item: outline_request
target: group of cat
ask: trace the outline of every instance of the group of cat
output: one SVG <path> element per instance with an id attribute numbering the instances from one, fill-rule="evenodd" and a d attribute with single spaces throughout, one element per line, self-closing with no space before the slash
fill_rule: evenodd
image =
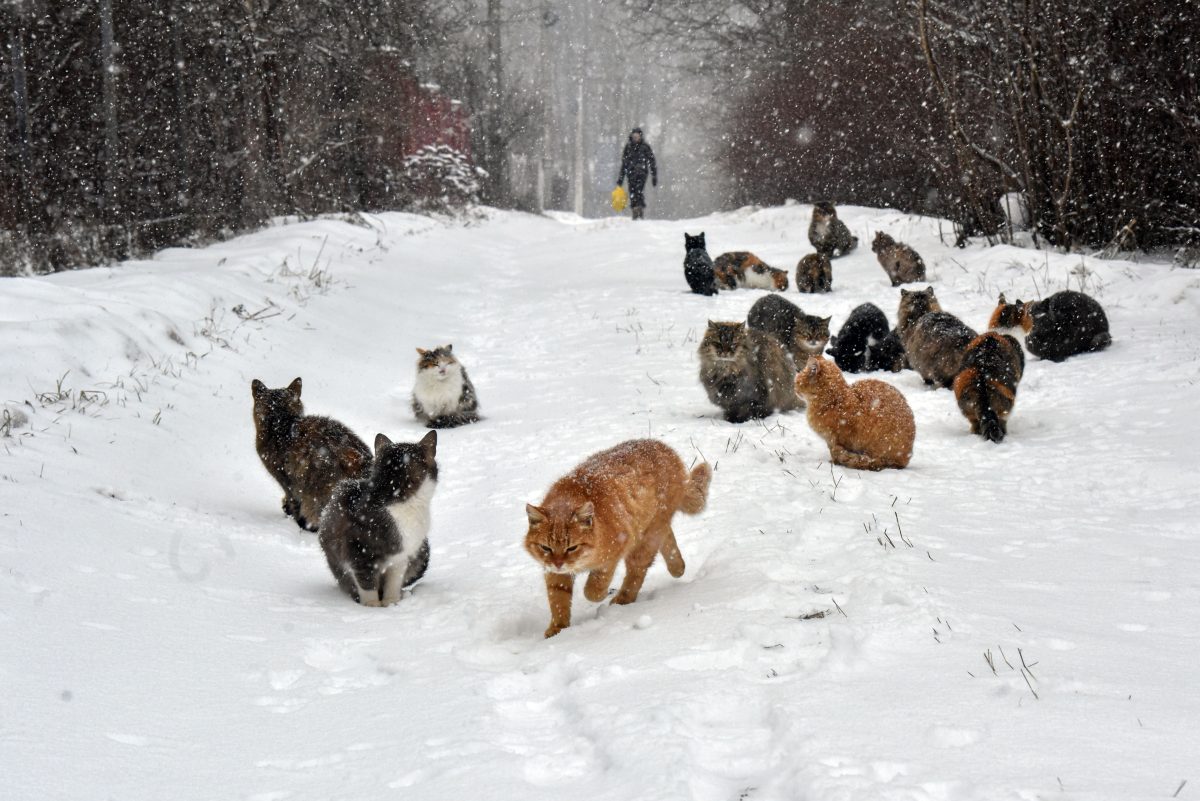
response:
<path id="1" fill-rule="evenodd" d="M 731 423 L 805 407 L 810 425 L 828 444 L 832 462 L 857 469 L 904 468 L 911 458 L 915 434 L 914 416 L 902 393 L 885 382 L 866 378 L 849 385 L 842 372 L 916 369 L 929 384 L 952 387 L 974 432 L 1000 442 L 1024 365 L 1024 350 L 1009 330 L 1022 331 L 1031 354 L 1057 361 L 1078 353 L 1103 349 L 1111 342 L 1103 310 L 1092 298 L 1077 292 L 1060 292 L 1041 302 L 1008 304 L 1002 295 L 985 334 L 978 335 L 940 307 L 931 287 L 916 292 L 902 289 L 897 327 L 890 330 L 884 313 L 869 302 L 854 309 L 835 338 L 829 335 L 830 318 L 809 315 L 779 295 L 765 295 L 752 305 L 746 322 L 710 322 L 699 349 L 701 383 Z M 284 389 L 270 389 L 257 379 L 252 382 L 257 451 L 264 466 L 283 488 L 283 510 L 303 528 L 317 531 L 329 567 L 341 590 L 365 606 L 387 606 L 426 572 L 429 558 L 430 503 L 438 477 L 436 430 L 415 443 L 396 443 L 378 433 L 372 451 L 341 422 L 304 414 L 299 377 Z M 525 550 L 542 567 L 550 614 L 547 638 L 569 626 L 575 575 L 588 573 L 583 595 L 595 603 L 606 598 L 618 566 L 624 563 L 625 575 L 612 603 L 635 602 L 650 564 L 660 553 L 671 576 L 680 577 L 686 568 L 670 523 L 676 513 L 698 514 L 705 508 L 713 471 L 704 462 L 688 470 L 677 453 L 659 440 L 630 440 L 591 456 L 552 485 L 540 505 L 528 504 Z M 434 430 L 478 421 L 477 393 L 449 345 L 420 353 L 412 408 L 417 419 Z M 702 235 L 686 238 L 685 275 L 694 292 L 711 295 L 721 288 L 787 289 L 787 275 L 744 251 L 709 260 Z M 830 203 L 815 206 L 809 236 L 817 252 L 800 260 L 796 282 L 803 292 L 831 291 L 831 259 L 852 251 L 857 243 Z M 926 277 L 924 264 L 913 249 L 879 233 L 872 248 L 895 286 Z"/>
<path id="2" fill-rule="evenodd" d="M 768 265 L 753 253 L 746 251 L 734 251 L 723 253 L 714 260 L 708 255 L 704 233 L 694 236 L 685 233 L 684 277 L 693 293 L 712 296 L 722 289 L 755 288 L 785 292 L 789 286 L 787 271 Z M 815 203 L 808 235 L 815 252 L 802 257 L 796 266 L 795 283 L 798 291 L 804 293 L 822 293 L 832 291 L 832 259 L 845 255 L 857 247 L 858 240 L 837 216 L 836 206 L 828 202 Z M 897 242 L 886 233 L 878 232 L 871 246 L 893 285 L 925 280 L 925 266 L 919 254 L 908 245 Z"/>
<path id="3" fill-rule="evenodd" d="M 830 318 L 811 315 L 777 294 L 763 296 L 751 306 L 746 322 L 709 322 L 699 349 L 701 382 L 711 400 L 734 423 L 806 407 L 809 424 L 827 443 L 833 463 L 859 469 L 904 468 L 910 460 L 916 431 L 913 414 L 901 391 L 884 382 L 868 378 L 849 385 L 842 372 L 915 370 L 928 385 L 951 388 L 972 432 L 994 442 L 1002 442 L 1025 364 L 1025 352 L 1056 362 L 1077 354 L 1102 350 L 1112 343 L 1106 316 L 1098 301 L 1079 291 L 1061 291 L 1042 301 L 1008 303 L 1002 293 L 987 330 L 982 335 L 942 309 L 931 286 L 915 292 L 902 288 L 896 327 L 890 329 L 885 313 L 869 302 L 854 308 L 836 337 L 829 337 Z M 828 291 L 832 287 L 830 259 L 848 253 L 858 242 L 838 218 L 832 203 L 817 203 L 808 235 L 817 253 L 804 257 L 797 269 L 797 285 L 803 291 Z M 925 263 L 913 248 L 879 232 L 871 246 L 893 286 L 925 280 Z M 704 235 L 685 235 L 684 277 L 694 292 L 704 295 Z M 826 267 L 819 290 L 800 283 L 806 260 L 820 259 Z M 752 254 L 742 253 L 733 254 L 743 263 L 760 263 Z M 827 343 L 833 363 L 824 358 Z M 1025 336 L 1024 349 L 1014 332 Z"/>
<path id="4" fill-rule="evenodd" d="M 300 377 L 286 387 L 273 390 L 255 378 L 251 383 L 257 452 L 264 466 L 283 488 L 283 511 L 305 529 L 317 532 L 329 567 L 339 587 L 357 603 L 377 607 L 396 603 L 405 589 L 424 575 L 429 563 L 430 504 L 438 477 L 436 430 L 415 443 L 395 443 L 382 433 L 376 435 L 373 453 L 347 426 L 327 417 L 304 415 Z M 632 440 L 591 456 L 552 486 L 539 506 L 527 505 L 526 551 L 543 567 L 551 621 L 544 635 L 549 638 L 569 625 L 575 574 L 588 572 L 584 596 L 596 602 L 606 597 L 618 566 L 623 562 L 626 574 L 612 603 L 633 603 L 655 556 L 661 554 L 672 576 L 682 576 L 685 566 L 670 524 L 676 511 L 697 514 L 705 508 L 712 473 L 706 462 L 688 471 L 677 453 L 660 441 Z M 412 408 L 417 419 L 432 429 L 454 427 L 479 420 L 475 389 L 449 345 L 420 353 Z"/>
<path id="5" fill-rule="evenodd" d="M 424 575 L 429 559 L 430 502 L 438 479 L 436 431 L 431 431 L 417 443 L 395 443 L 382 433 L 376 435 L 373 451 L 346 426 L 328 417 L 305 415 L 301 399 L 302 379 L 297 377 L 287 388 L 271 389 L 256 378 L 251 383 L 257 452 L 263 464 L 283 489 L 282 510 L 304 529 L 317 532 L 330 569 L 342 590 L 364 606 L 387 606 L 399 600 L 402 591 Z M 478 421 L 478 404 L 474 387 L 449 344 L 432 350 L 417 349 L 419 356 L 412 406 L 416 418 L 431 429 L 454 427 Z"/>

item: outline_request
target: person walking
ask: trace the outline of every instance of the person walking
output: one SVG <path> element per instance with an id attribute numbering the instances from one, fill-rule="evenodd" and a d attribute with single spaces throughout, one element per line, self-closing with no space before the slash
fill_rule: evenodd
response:
<path id="1" fill-rule="evenodd" d="M 645 203 L 644 188 L 648 174 L 653 185 L 657 187 L 657 171 L 655 157 L 651 147 L 644 140 L 642 129 L 635 127 L 631 132 L 622 152 L 621 170 L 616 185 L 621 186 L 624 180 L 628 177 L 631 210 L 633 219 L 644 219 Z"/>

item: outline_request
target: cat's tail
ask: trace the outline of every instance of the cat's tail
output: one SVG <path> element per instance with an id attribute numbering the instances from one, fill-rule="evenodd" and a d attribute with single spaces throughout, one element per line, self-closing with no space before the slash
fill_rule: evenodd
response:
<path id="1" fill-rule="evenodd" d="M 699 514 L 706 506 L 708 491 L 712 476 L 711 467 L 706 463 L 701 463 L 692 470 L 688 479 L 680 509 L 685 513 L 691 515 Z"/>
<path id="2" fill-rule="evenodd" d="M 1094 337 L 1091 344 L 1090 351 L 1095 352 L 1106 349 L 1113 341 L 1109 332 L 1101 332 Z"/>
<path id="3" fill-rule="evenodd" d="M 1005 431 L 1000 419 L 992 405 L 986 402 L 981 410 L 979 423 L 980 435 L 991 442 L 999 443 L 1005 438 Z"/>

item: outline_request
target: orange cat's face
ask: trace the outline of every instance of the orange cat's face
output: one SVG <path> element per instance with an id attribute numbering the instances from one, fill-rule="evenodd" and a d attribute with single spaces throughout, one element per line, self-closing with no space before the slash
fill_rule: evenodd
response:
<path id="1" fill-rule="evenodd" d="M 535 560 L 542 564 L 546 571 L 558 573 L 577 573 L 590 569 L 590 559 L 594 551 L 594 506 L 588 501 L 570 513 L 553 513 L 545 509 L 527 504 L 526 510 L 530 526 L 525 539 L 525 548 Z"/>
<path id="2" fill-rule="evenodd" d="M 798 395 L 807 396 L 826 384 L 833 379 L 835 372 L 840 372 L 833 363 L 820 356 L 809 356 L 804 368 L 796 375 L 795 388 Z"/>

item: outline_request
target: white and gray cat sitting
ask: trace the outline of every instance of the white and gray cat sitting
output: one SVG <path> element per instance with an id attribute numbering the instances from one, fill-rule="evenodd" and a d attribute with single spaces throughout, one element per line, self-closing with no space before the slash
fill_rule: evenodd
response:
<path id="1" fill-rule="evenodd" d="M 419 354 L 416 383 L 413 391 L 412 406 L 417 419 L 429 428 L 450 428 L 479 421 L 478 402 L 475 389 L 465 370 L 452 351 L 453 346 L 449 344 L 430 350 L 416 348 Z"/>

